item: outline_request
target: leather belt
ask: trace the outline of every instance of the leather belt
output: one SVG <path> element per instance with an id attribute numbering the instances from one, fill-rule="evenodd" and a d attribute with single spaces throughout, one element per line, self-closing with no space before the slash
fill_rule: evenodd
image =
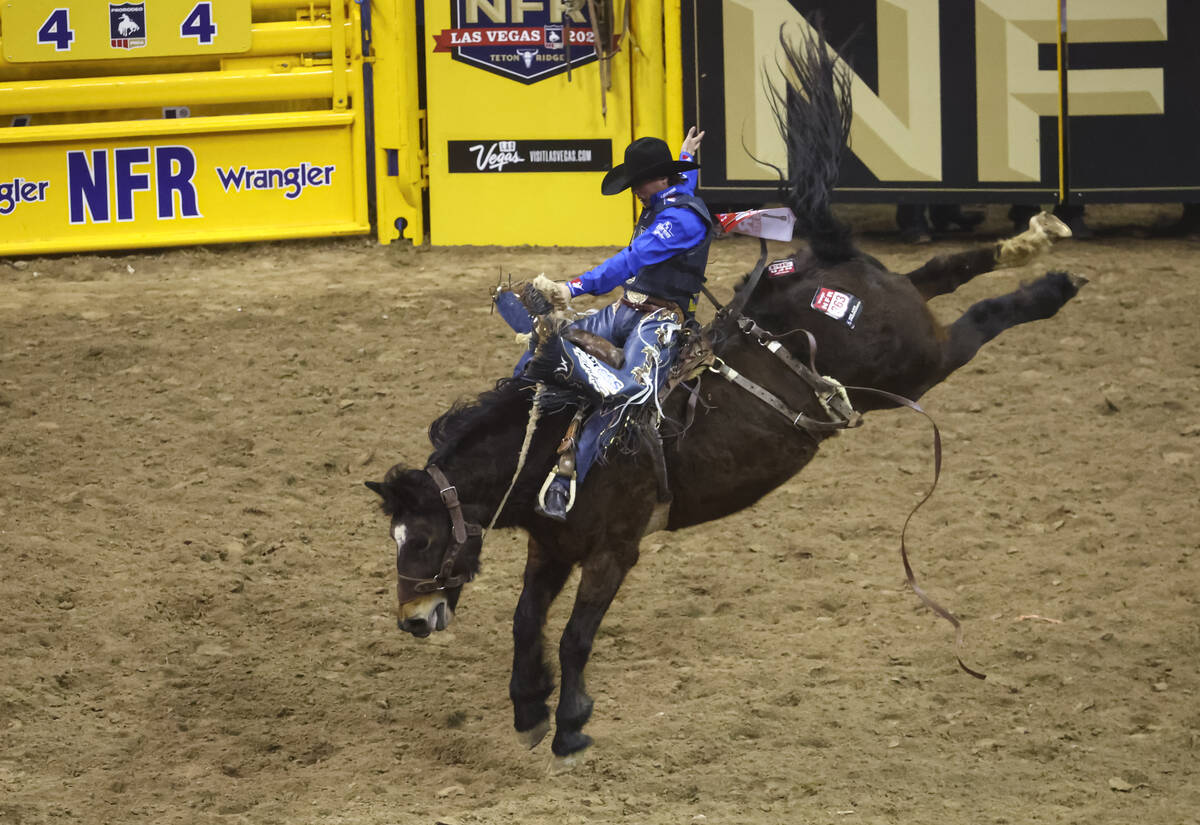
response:
<path id="1" fill-rule="evenodd" d="M 621 303 L 640 312 L 649 313 L 661 310 L 666 310 L 674 315 L 677 323 L 685 316 L 680 306 L 673 302 L 643 293 L 626 289 L 620 300 Z"/>

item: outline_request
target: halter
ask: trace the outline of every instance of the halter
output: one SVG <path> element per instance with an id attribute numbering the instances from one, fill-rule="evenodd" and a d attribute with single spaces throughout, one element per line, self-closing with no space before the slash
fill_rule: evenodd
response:
<path id="1" fill-rule="evenodd" d="M 453 543 L 449 545 L 438 573 L 432 578 L 421 579 L 397 574 L 399 578 L 416 583 L 413 588 L 416 593 L 423 594 L 460 587 L 471 579 L 471 575 L 454 575 L 453 570 L 458 554 L 466 544 L 469 536 L 482 536 L 482 528 L 477 524 L 466 522 L 456 488 L 436 465 L 430 464 L 425 469 L 439 488 L 439 494 L 450 518 Z"/>

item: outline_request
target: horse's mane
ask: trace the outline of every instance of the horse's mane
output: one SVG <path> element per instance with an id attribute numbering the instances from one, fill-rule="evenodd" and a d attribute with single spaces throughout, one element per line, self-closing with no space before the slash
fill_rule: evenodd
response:
<path id="1" fill-rule="evenodd" d="M 527 409 L 532 397 L 532 385 L 528 382 L 513 378 L 503 378 L 490 390 L 485 391 L 473 400 L 460 400 L 431 424 L 429 430 L 429 437 L 434 450 L 428 461 L 435 464 L 441 463 L 449 455 L 453 454 L 465 439 L 479 432 L 481 428 L 494 429 L 505 408 L 517 403 Z"/>

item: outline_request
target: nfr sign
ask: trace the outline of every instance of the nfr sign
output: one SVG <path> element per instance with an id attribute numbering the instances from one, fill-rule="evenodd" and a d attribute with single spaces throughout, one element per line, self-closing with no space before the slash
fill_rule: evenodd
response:
<path id="1" fill-rule="evenodd" d="M 711 200 L 752 201 L 773 190 L 776 177 L 769 164 L 786 165 L 786 151 L 776 129 L 770 102 L 761 86 L 763 76 L 781 84 L 777 59 L 780 26 L 807 28 L 806 17 L 819 11 L 829 43 L 846 45 L 840 54 L 850 72 L 854 113 L 850 155 L 843 164 L 838 193 L 843 199 L 1051 201 L 1064 183 L 1075 192 L 1106 190 L 1110 199 L 1122 185 L 1145 199 L 1180 198 L 1180 189 L 1200 190 L 1200 156 L 1181 145 L 1200 128 L 1200 117 L 1190 87 L 1200 72 L 1200 58 L 1189 40 L 1200 24 L 1200 8 L 1187 0 L 1067 0 L 1065 22 L 1067 35 L 1066 100 L 1061 97 L 1059 1 L 1017 2 L 1005 0 L 727 0 L 717 3 L 685 1 L 684 24 L 696 37 L 684 36 L 687 122 L 699 122 L 710 132 L 699 186 Z M 1059 112 L 1068 115 L 1067 180 L 1059 179 Z M 1146 145 L 1180 145 L 1179 152 L 1148 153 L 1137 149 Z"/>
<path id="2" fill-rule="evenodd" d="M 85 150 L 71 150 L 66 153 L 69 224 L 106 223 L 113 219 L 123 222 L 135 221 L 135 192 L 155 192 L 156 218 L 160 220 L 201 217 L 194 180 L 197 169 L 195 154 L 186 145 Z"/>
<path id="3" fill-rule="evenodd" d="M 453 59 L 526 84 L 532 84 L 597 60 L 592 23 L 583 9 L 573 10 L 567 0 L 451 0 L 451 26 L 434 35 L 434 52 L 450 52 Z"/>

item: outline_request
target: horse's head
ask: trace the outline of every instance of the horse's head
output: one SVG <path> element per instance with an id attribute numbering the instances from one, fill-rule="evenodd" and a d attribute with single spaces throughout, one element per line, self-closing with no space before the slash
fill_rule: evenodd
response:
<path id="1" fill-rule="evenodd" d="M 418 637 L 428 636 L 432 631 L 445 629 L 452 619 L 463 585 L 474 577 L 480 565 L 481 538 L 478 525 L 467 525 L 457 499 L 457 492 L 434 465 L 428 470 L 413 470 L 398 465 L 389 470 L 382 482 L 365 482 L 366 486 L 381 496 L 382 510 L 391 518 L 390 532 L 396 546 L 398 610 L 398 627 Z"/>

